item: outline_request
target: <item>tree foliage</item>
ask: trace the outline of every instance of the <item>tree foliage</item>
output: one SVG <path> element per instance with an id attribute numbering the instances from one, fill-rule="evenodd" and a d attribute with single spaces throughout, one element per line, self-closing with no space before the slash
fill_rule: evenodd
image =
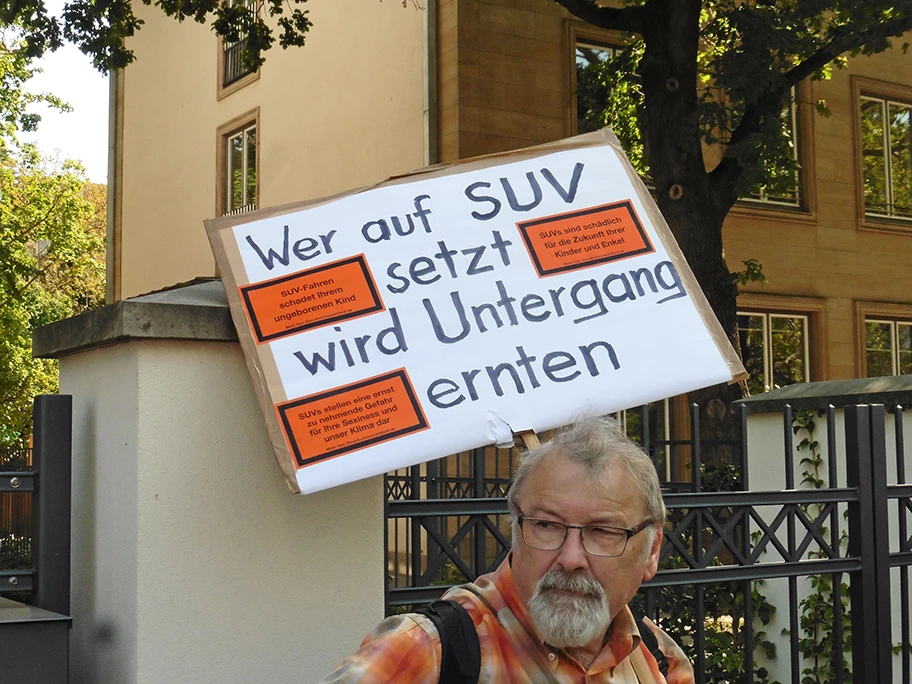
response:
<path id="1" fill-rule="evenodd" d="M 50 15 L 45 0 L 0 0 L 0 25 L 17 28 L 23 37 L 22 51 L 27 58 L 34 58 L 61 46 L 65 40 L 77 45 L 81 51 L 90 56 L 96 68 L 103 71 L 121 68 L 133 61 L 134 55 L 125 42 L 138 31 L 144 22 L 134 14 L 131 0 L 71 0 L 65 5 L 60 17 Z M 157 7 L 166 15 L 182 22 L 189 19 L 209 26 L 228 43 L 245 42 L 244 59 L 248 66 L 256 68 L 264 61 L 262 53 L 271 48 L 277 39 L 282 48 L 303 45 L 311 23 L 303 0 L 142 0 L 143 4 Z"/>
<path id="2" fill-rule="evenodd" d="M 31 358 L 31 331 L 35 327 L 64 318 L 104 302 L 104 253 L 106 188 L 86 182 L 83 171 L 77 163 L 43 159 L 32 145 L 20 145 L 16 135 L 21 131 L 35 131 L 40 118 L 29 110 L 38 101 L 62 110 L 69 109 L 59 99 L 47 93 L 33 94 L 24 88 L 35 69 L 28 54 L 28 39 L 8 32 L 0 36 L 0 445 L 12 445 L 30 433 L 32 399 L 36 394 L 56 391 L 57 373 L 55 362 Z"/>
<path id="3" fill-rule="evenodd" d="M 590 0 L 554 0 L 581 19 L 600 28 L 618 31 L 622 48 L 605 66 L 597 66 L 579 82 L 592 103 L 588 115 L 599 124 L 612 126 L 641 172 L 648 175 L 660 208 L 722 326 L 737 348 L 736 307 L 737 283 L 742 274 L 731 272 L 725 262 L 722 240 L 723 220 L 736 201 L 761 185 L 780 193 L 793 180 L 797 162 L 783 135 L 783 111 L 802 80 L 828 78 L 832 69 L 844 67 L 849 56 L 874 54 L 890 48 L 893 40 L 912 28 L 912 1 L 852 0 L 626 0 L 608 8 Z M 721 438 L 733 437 L 735 426 L 726 404 L 741 391 L 718 388 L 691 395 L 696 402 L 713 405 L 704 415 L 709 433 Z M 729 435 L 713 427 L 727 422 Z M 825 111 L 824 103 L 806 103 Z"/>
<path id="4" fill-rule="evenodd" d="M 31 58 L 26 54 L 25 41 L 16 39 L 5 42 L 0 34 L 0 152 L 6 149 L 11 143 L 15 143 L 16 133 L 20 131 L 32 132 L 36 130 L 40 119 L 39 115 L 29 111 L 30 107 L 37 103 L 43 103 L 54 109 L 69 111 L 69 107 L 57 97 L 47 93 L 32 93 L 24 88 L 25 84 L 33 75 L 35 71 Z"/>
<path id="5" fill-rule="evenodd" d="M 843 68 L 849 56 L 882 52 L 891 46 L 891 39 L 912 28 L 912 2 L 785 1 L 691 0 L 673 4 L 651 0 L 632 2 L 621 8 L 603 8 L 588 0 L 555 0 L 575 14 L 597 26 L 624 32 L 623 47 L 613 58 L 581 73 L 580 88 L 590 99 L 587 115 L 597 124 L 612 126 L 643 173 L 650 167 L 644 151 L 653 139 L 664 141 L 658 130 L 667 124 L 666 114 L 683 111 L 687 117 L 674 123 L 681 153 L 698 142 L 721 151 L 720 161 L 703 170 L 725 210 L 750 187 L 791 166 L 791 155 L 782 147 L 783 109 L 790 99 L 791 89 L 807 78 L 828 78 L 833 68 Z M 707 155 L 699 154 L 687 169 L 698 167 Z M 656 156 L 664 157 L 668 150 L 660 145 Z"/>
<path id="6" fill-rule="evenodd" d="M 13 152 L 8 149 L 0 159 L 0 445 L 14 444 L 30 433 L 32 399 L 36 394 L 55 392 L 57 385 L 56 362 L 31 357 L 31 332 L 33 328 L 50 323 L 102 304 L 104 299 L 104 248 L 106 187 L 86 182 L 81 168 L 75 163 L 43 160 L 34 148 L 26 146 Z"/>

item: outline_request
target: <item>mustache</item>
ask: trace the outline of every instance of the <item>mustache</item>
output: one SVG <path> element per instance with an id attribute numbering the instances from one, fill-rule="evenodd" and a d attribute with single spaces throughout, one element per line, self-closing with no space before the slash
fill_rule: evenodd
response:
<path id="1" fill-rule="evenodd" d="M 539 582 L 538 589 L 542 592 L 552 589 L 556 589 L 596 598 L 604 598 L 604 589 L 593 577 L 583 574 L 570 574 L 553 569 L 544 574 Z"/>

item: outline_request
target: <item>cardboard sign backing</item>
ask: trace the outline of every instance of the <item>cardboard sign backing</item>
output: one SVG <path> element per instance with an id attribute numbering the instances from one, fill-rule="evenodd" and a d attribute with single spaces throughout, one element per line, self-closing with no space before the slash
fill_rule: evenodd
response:
<path id="1" fill-rule="evenodd" d="M 280 468 L 293 491 L 312 492 L 486 444 L 511 442 L 513 432 L 548 430 L 584 412 L 606 413 L 742 377 L 745 373 L 652 199 L 608 129 L 537 147 L 428 169 L 334 197 L 209 220 L 206 227 Z"/>

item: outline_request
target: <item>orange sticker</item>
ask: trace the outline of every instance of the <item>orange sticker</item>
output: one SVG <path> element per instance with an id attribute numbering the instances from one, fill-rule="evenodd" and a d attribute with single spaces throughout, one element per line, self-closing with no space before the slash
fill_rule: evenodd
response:
<path id="1" fill-rule="evenodd" d="M 277 405 L 276 409 L 287 440 L 299 468 L 429 428 L 429 426 L 404 368 L 392 372 Z"/>
<path id="2" fill-rule="evenodd" d="M 642 254 L 653 253 L 654 249 L 630 201 L 624 201 L 518 223 L 518 227 L 530 256 L 540 276 L 547 276 L 588 267 Z"/>
<path id="3" fill-rule="evenodd" d="M 262 343 L 304 331 L 348 320 L 385 309 L 363 254 L 275 279 L 239 287 L 240 295 L 257 342 Z"/>

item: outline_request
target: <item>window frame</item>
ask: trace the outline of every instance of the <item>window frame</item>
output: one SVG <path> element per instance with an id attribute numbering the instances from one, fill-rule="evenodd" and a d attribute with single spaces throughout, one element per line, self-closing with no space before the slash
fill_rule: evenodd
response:
<path id="1" fill-rule="evenodd" d="M 761 332 L 763 340 L 763 377 L 764 393 L 779 388 L 772 386 L 773 367 L 771 354 L 772 340 L 772 319 L 777 318 L 795 320 L 803 320 L 803 327 L 804 331 L 802 344 L 804 375 L 802 382 L 809 382 L 811 377 L 810 360 L 810 329 L 811 325 L 810 316 L 804 313 L 788 312 L 772 312 L 753 309 L 739 309 L 737 313 L 738 317 L 762 317 L 762 325 Z"/>
<path id="2" fill-rule="evenodd" d="M 228 85 L 224 85 L 225 67 L 225 51 L 226 45 L 224 40 L 220 36 L 216 36 L 216 44 L 217 83 L 216 98 L 218 102 L 259 79 L 261 69 L 259 68 L 246 74 L 240 78 Z"/>
<path id="3" fill-rule="evenodd" d="M 568 81 L 567 96 L 568 103 L 566 127 L 568 136 L 578 135 L 577 77 L 576 72 L 576 46 L 578 42 L 595 44 L 613 48 L 618 48 L 624 44 L 622 33 L 617 31 L 602 29 L 571 20 L 568 20 L 568 44 L 566 52 L 568 60 L 566 71 Z"/>
<path id="4" fill-rule="evenodd" d="M 794 115 L 797 145 L 797 159 L 799 166 L 799 202 L 795 204 L 774 202 L 748 197 L 739 198 L 731 210 L 731 214 L 740 216 L 757 217 L 775 220 L 816 222 L 817 218 L 816 166 L 814 138 L 814 120 L 815 108 L 811 105 L 814 101 L 814 85 L 808 78 L 795 86 L 794 107 Z"/>
<path id="5" fill-rule="evenodd" d="M 565 52 L 568 62 L 564 72 L 567 78 L 567 119 L 565 123 L 566 133 L 569 137 L 580 134 L 578 128 L 577 70 L 576 67 L 576 43 L 589 43 L 596 47 L 602 47 L 610 49 L 622 49 L 626 41 L 622 32 L 613 30 L 602 29 L 574 20 L 568 20 L 567 40 L 568 44 Z M 650 192 L 654 195 L 654 185 L 651 176 L 638 176 Z"/>
<path id="6" fill-rule="evenodd" d="M 748 216 L 760 216 L 767 219 L 814 222 L 817 218 L 815 163 L 814 144 L 814 120 L 815 108 L 809 104 L 814 102 L 813 84 L 807 79 L 795 86 L 795 105 L 796 139 L 798 143 L 799 183 L 800 201 L 795 205 L 771 202 L 749 198 L 739 199 L 731 209 L 734 214 Z M 611 48 L 621 47 L 625 43 L 622 32 L 596 28 L 573 20 L 568 20 L 568 44 L 566 50 L 568 62 L 565 71 L 567 75 L 567 115 L 566 126 L 567 134 L 571 136 L 579 134 L 576 65 L 576 46 L 578 42 L 596 44 Z"/>
<path id="7" fill-rule="evenodd" d="M 804 155 L 804 150 L 807 146 L 804 133 L 804 124 L 801 114 L 806 107 L 802 104 L 802 97 L 803 89 L 800 84 L 791 89 L 791 95 L 788 109 L 795 144 L 794 157 L 799 168 L 796 172 L 797 189 L 798 193 L 797 202 L 783 202 L 761 197 L 749 196 L 739 198 L 738 202 L 743 202 L 749 205 L 768 209 L 786 211 L 804 211 L 806 202 L 804 198 L 807 172 L 803 159 Z"/>
<path id="8" fill-rule="evenodd" d="M 854 134 L 854 156 L 856 187 L 856 210 L 858 226 L 865 230 L 908 233 L 912 231 L 912 217 L 905 217 L 874 214 L 866 212 L 864 190 L 864 159 L 862 137 L 861 103 L 863 99 L 886 101 L 906 105 L 912 108 L 912 87 L 904 85 L 853 75 L 851 78 Z"/>
<path id="9" fill-rule="evenodd" d="M 813 297 L 772 295 L 746 292 L 739 294 L 737 301 L 737 315 L 760 314 L 771 316 L 798 316 L 805 317 L 807 321 L 807 332 L 804 344 L 806 355 L 806 375 L 808 383 L 828 379 L 829 358 L 828 357 L 827 312 L 825 299 Z M 768 359 L 764 358 L 764 368 L 766 373 Z"/>
<path id="10" fill-rule="evenodd" d="M 254 206 L 250 210 L 260 207 L 261 169 L 260 163 L 262 143 L 259 106 L 219 126 L 216 132 L 216 201 L 215 216 L 223 216 L 229 214 L 226 210 L 228 191 L 228 169 L 229 163 L 227 147 L 228 142 L 235 134 L 253 127 L 256 131 L 256 144 L 254 160 L 256 172 L 255 176 L 256 184 L 253 202 Z"/>
<path id="11" fill-rule="evenodd" d="M 867 378 L 867 361 L 866 322 L 879 322 L 912 324 L 912 304 L 864 301 L 855 301 L 856 330 L 856 369 L 858 378 Z M 893 364 L 895 370 L 896 362 L 894 357 Z"/>
<path id="12" fill-rule="evenodd" d="M 879 377 L 877 376 L 868 376 L 867 369 L 868 353 L 870 350 L 867 345 L 867 327 L 870 323 L 889 326 L 890 332 L 890 349 L 891 371 L 888 376 L 895 376 L 905 374 L 900 372 L 899 341 L 899 337 L 898 330 L 901 325 L 912 329 L 912 321 L 897 319 L 875 318 L 865 318 L 865 353 L 866 377 Z"/>

